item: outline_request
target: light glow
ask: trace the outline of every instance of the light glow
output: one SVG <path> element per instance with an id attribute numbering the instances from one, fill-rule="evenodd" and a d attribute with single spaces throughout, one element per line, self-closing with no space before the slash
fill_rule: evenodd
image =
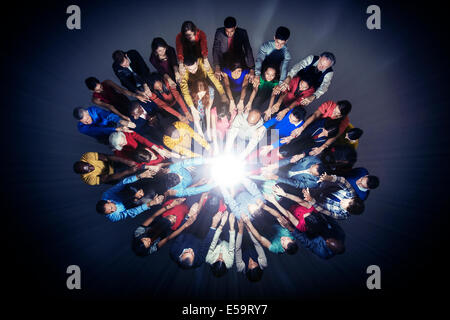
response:
<path id="1" fill-rule="evenodd" d="M 212 177 L 220 187 L 230 187 L 240 183 L 246 175 L 245 168 L 245 160 L 237 157 L 230 154 L 225 154 L 212 159 L 211 170 L 211 175 Z"/>

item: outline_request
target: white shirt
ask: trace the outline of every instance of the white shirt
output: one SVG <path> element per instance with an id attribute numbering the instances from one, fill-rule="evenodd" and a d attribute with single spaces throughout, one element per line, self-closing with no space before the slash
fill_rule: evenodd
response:
<path id="1" fill-rule="evenodd" d="M 216 262 L 221 252 L 222 253 L 222 257 L 224 261 L 226 268 L 229 269 L 232 267 L 234 261 L 235 241 L 235 231 L 229 231 L 229 236 L 230 242 L 228 243 L 227 241 L 221 240 L 218 242 L 220 235 L 222 231 L 222 228 L 218 228 L 216 231 L 212 241 L 207 255 L 205 260 L 208 264 L 212 264 Z"/>

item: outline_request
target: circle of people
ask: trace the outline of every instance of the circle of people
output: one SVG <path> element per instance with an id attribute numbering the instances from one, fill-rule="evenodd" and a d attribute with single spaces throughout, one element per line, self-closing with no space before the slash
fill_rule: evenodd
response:
<path id="1" fill-rule="evenodd" d="M 114 222 L 135 217 L 144 212 L 153 213 L 133 233 L 132 248 L 139 257 L 154 254 L 170 241 L 170 257 L 182 269 L 197 268 L 206 262 L 215 276 L 223 276 L 235 263 L 237 271 L 245 274 L 249 281 L 259 281 L 268 265 L 264 247 L 270 252 L 278 254 L 295 254 L 300 248 L 326 260 L 345 251 L 345 235 L 337 220 L 361 214 L 370 191 L 379 185 L 379 179 L 364 168 L 353 168 L 357 158 L 356 149 L 363 131 L 348 122 L 352 104 L 346 100 L 324 102 L 307 118 L 305 107 L 326 93 L 334 75 L 335 56 L 329 52 L 307 56 L 288 69 L 291 58 L 287 44 L 291 32 L 283 25 L 277 28 L 273 39 L 262 43 L 255 60 L 246 29 L 238 28 L 235 17 L 226 17 L 224 26 L 216 30 L 213 46 L 213 65 L 208 62 L 207 35 L 191 21 L 184 21 L 176 38 L 176 50 L 160 37 L 152 39 L 149 61 L 156 71 L 152 73 L 141 55 L 136 50 L 114 51 L 112 68 L 120 83 L 90 77 L 85 80 L 95 106 L 75 108 L 73 112 L 80 132 L 112 147 L 113 155 L 87 151 L 74 165 L 74 170 L 88 185 L 111 184 L 96 205 L 97 212 Z M 233 150 L 239 144 L 243 146 L 237 154 L 242 161 L 259 158 L 251 167 L 251 173 L 233 187 L 221 186 L 208 175 L 206 169 L 214 157 Z M 258 148 L 258 144 L 275 129 L 278 134 L 274 142 Z"/>

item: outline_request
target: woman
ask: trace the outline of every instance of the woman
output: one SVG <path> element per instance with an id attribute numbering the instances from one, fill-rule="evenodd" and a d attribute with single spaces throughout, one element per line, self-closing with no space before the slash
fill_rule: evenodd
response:
<path id="1" fill-rule="evenodd" d="M 278 85 L 278 81 L 276 80 L 277 72 L 275 68 L 269 66 L 265 70 L 260 77 L 259 85 L 256 87 L 254 87 L 244 112 L 249 111 L 253 107 L 258 110 L 262 112 L 266 110 L 267 101 L 269 100 L 269 105 L 272 105 L 275 98 L 275 94 L 273 92 L 274 87 Z"/>
<path id="2" fill-rule="evenodd" d="M 211 129 L 208 125 L 207 132 L 207 136 L 208 138 L 211 134 L 214 148 L 214 153 L 217 155 L 223 146 L 225 141 L 225 137 L 227 132 L 231 126 L 233 120 L 237 113 L 236 109 L 233 109 L 230 114 L 229 107 L 225 104 L 221 103 L 216 107 L 211 108 L 211 119 L 210 121 Z M 220 149 L 219 146 L 219 141 L 220 143 Z M 209 132 L 212 131 L 212 134 Z"/>
<path id="3" fill-rule="evenodd" d="M 183 62 L 184 62 L 185 57 L 189 56 L 195 60 L 199 58 L 203 58 L 204 62 L 209 65 L 208 60 L 208 51 L 206 34 L 201 30 L 197 28 L 195 24 L 191 21 L 184 21 L 181 27 L 181 31 L 176 37 L 176 46 L 177 56 L 179 63 L 179 67 L 181 72 L 181 76 L 183 76 L 185 69 Z"/>
<path id="4" fill-rule="evenodd" d="M 158 105 L 158 107 L 176 117 L 180 121 L 187 123 L 190 121 L 192 122 L 193 118 L 191 114 L 188 110 L 184 101 L 176 87 L 170 86 L 168 81 L 159 74 L 153 73 L 150 77 L 150 86 L 151 94 L 150 99 Z M 182 108 L 184 115 L 180 114 L 176 109 Z"/>
<path id="5" fill-rule="evenodd" d="M 191 111 L 193 115 L 194 120 L 194 124 L 197 132 L 204 138 L 203 128 L 210 128 L 210 115 L 211 109 L 214 99 L 214 88 L 208 85 L 204 78 L 194 83 L 190 89 L 191 95 L 193 97 L 194 107 L 191 107 Z M 211 140 L 210 134 L 207 140 Z M 204 122 L 206 117 L 206 123 Z"/>
<path id="6" fill-rule="evenodd" d="M 191 145 L 194 141 L 210 152 L 211 148 L 207 141 L 199 134 L 195 132 L 188 124 L 178 121 L 167 128 L 165 134 L 163 138 L 164 145 L 168 148 L 179 154 L 179 155 L 191 158 L 194 157 L 201 157 L 201 154 L 191 151 Z"/>
<path id="7" fill-rule="evenodd" d="M 109 137 L 109 141 L 114 150 L 115 155 L 130 160 L 134 159 L 138 149 L 146 148 L 151 154 L 151 159 L 148 163 L 148 165 L 155 165 L 160 163 L 169 158 L 174 157 L 180 157 L 176 154 L 172 153 L 161 146 L 154 144 L 145 138 L 138 134 L 134 132 L 113 132 Z"/>
<path id="8" fill-rule="evenodd" d="M 169 46 L 163 38 L 158 37 L 154 38 L 151 44 L 151 53 L 149 59 L 150 62 L 161 75 L 163 75 L 164 79 L 169 83 L 170 87 L 176 88 L 176 84 L 180 82 L 181 78 L 178 67 L 177 57 L 174 48 Z"/>
<path id="9" fill-rule="evenodd" d="M 248 83 L 249 75 L 249 70 L 243 69 L 240 63 L 235 63 L 230 69 L 224 68 L 222 73 L 223 79 L 225 86 L 225 90 L 230 100 L 230 112 L 236 108 L 236 105 L 238 110 L 243 110 L 244 106 L 244 100 L 246 95 Z M 238 99 L 238 103 L 236 104 L 235 99 Z"/>

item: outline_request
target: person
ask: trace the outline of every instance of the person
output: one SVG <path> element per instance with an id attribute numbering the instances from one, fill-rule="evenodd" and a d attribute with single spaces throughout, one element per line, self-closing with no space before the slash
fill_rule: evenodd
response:
<path id="1" fill-rule="evenodd" d="M 204 79 L 199 79 L 198 81 L 191 84 L 189 90 L 193 99 L 194 106 L 190 108 L 193 115 L 194 123 L 196 130 L 203 138 L 204 137 L 203 128 L 210 128 L 210 114 L 212 105 L 214 101 L 214 88 L 208 85 Z M 211 135 L 209 135 L 208 140 L 211 140 Z"/>
<path id="2" fill-rule="evenodd" d="M 109 141 L 114 150 L 115 155 L 127 159 L 134 159 L 136 152 L 140 149 L 145 149 L 151 153 L 151 159 L 147 165 L 154 165 L 158 164 L 162 162 L 166 159 L 173 157 L 178 157 L 178 155 L 174 154 L 163 147 L 155 144 L 149 141 L 149 140 L 134 132 L 115 132 L 110 135 Z"/>
<path id="3" fill-rule="evenodd" d="M 160 195 L 156 195 L 155 198 L 148 202 L 133 208 L 126 208 L 123 201 L 129 200 L 121 198 L 121 192 L 127 184 L 133 183 L 139 179 L 150 178 L 156 174 L 150 169 L 141 173 L 126 178 L 103 193 L 101 200 L 97 202 L 96 209 L 97 212 L 106 216 L 110 221 L 115 222 L 122 220 L 128 217 L 134 218 L 151 207 L 162 203 L 164 196 Z"/>
<path id="4" fill-rule="evenodd" d="M 257 76 L 261 79 L 259 80 L 256 86 L 254 81 L 253 84 L 253 89 L 248 101 L 245 107 L 245 112 L 254 108 L 261 112 L 266 111 L 267 106 L 272 106 L 274 102 L 275 98 L 275 94 L 273 90 L 279 82 L 276 80 L 277 74 L 277 70 L 273 67 L 269 66 L 263 70 L 265 71 L 262 74 Z"/>
<path id="5" fill-rule="evenodd" d="M 172 239 L 176 237 L 182 232 L 196 221 L 198 212 L 198 204 L 194 203 L 189 210 L 184 203 L 185 198 L 179 198 L 167 203 L 167 202 L 157 211 L 140 225 L 134 232 L 132 247 L 136 255 L 144 257 L 156 252 Z M 173 214 L 175 212 L 183 212 L 181 219 Z M 170 228 L 174 231 L 168 235 Z M 156 219 L 161 216 L 162 214 L 162 218 Z"/>
<path id="6" fill-rule="evenodd" d="M 202 179 L 193 184 L 193 177 L 190 171 L 190 167 L 196 167 L 208 164 L 210 160 L 200 157 L 188 159 L 170 165 L 167 175 L 167 181 L 169 181 L 167 184 L 168 190 L 166 193 L 166 195 L 178 197 L 187 197 L 195 195 L 209 191 L 215 187 L 215 183 L 210 183 Z"/>
<path id="7" fill-rule="evenodd" d="M 114 182 L 134 173 L 139 169 L 134 161 L 121 158 L 114 155 L 108 155 L 96 152 L 87 152 L 82 155 L 79 161 L 76 161 L 73 166 L 74 172 L 81 175 L 81 179 L 88 185 L 96 185 L 110 183 Z M 130 167 L 120 172 L 115 172 L 114 163 L 121 164 Z"/>
<path id="8" fill-rule="evenodd" d="M 328 89 L 334 74 L 332 67 L 336 64 L 336 59 L 333 53 L 329 52 L 324 52 L 319 55 L 321 56 L 310 55 L 299 62 L 291 68 L 286 78 L 279 86 L 276 90 L 278 92 L 287 90 L 289 88 L 290 82 L 296 75 L 300 76 L 301 78 L 306 77 L 311 81 L 310 85 L 315 88 L 315 92 L 310 96 L 304 99 L 301 103 L 304 107 L 324 94 Z"/>
<path id="9" fill-rule="evenodd" d="M 181 76 L 178 67 L 178 63 L 176 53 L 174 48 L 168 45 L 164 39 L 159 37 L 157 37 L 152 40 L 151 47 L 151 53 L 149 59 L 150 62 L 160 75 L 164 77 L 165 82 L 167 82 L 169 87 L 176 88 L 177 84 L 181 81 Z"/>
<path id="10" fill-rule="evenodd" d="M 132 92 L 121 87 L 111 80 L 105 80 L 101 83 L 96 77 L 90 77 L 84 80 L 87 88 L 93 92 L 92 98 L 92 102 L 97 105 L 106 108 L 120 117 L 125 120 L 130 121 L 129 114 L 130 100 L 126 97 L 129 96 L 135 98 L 143 102 L 147 102 L 149 101 L 143 94 Z"/>
<path id="11" fill-rule="evenodd" d="M 200 157 L 202 154 L 191 151 L 191 145 L 194 141 L 198 143 L 203 148 L 210 152 L 211 148 L 207 141 L 201 135 L 197 133 L 187 124 L 180 121 L 177 121 L 167 128 L 165 134 L 163 138 L 164 145 L 171 150 L 172 150 L 182 156 L 190 158 L 195 157 Z"/>
<path id="12" fill-rule="evenodd" d="M 96 138 L 100 143 L 107 144 L 109 135 L 114 132 L 130 132 L 131 128 L 135 128 L 135 124 L 130 121 L 122 120 L 117 115 L 96 106 L 92 106 L 87 108 L 78 107 L 73 110 L 73 117 L 79 121 L 78 125 L 78 129 L 80 133 Z"/>
<path id="13" fill-rule="evenodd" d="M 325 150 L 320 156 L 321 160 L 325 167 L 327 172 L 334 175 L 343 176 L 349 173 L 349 172 L 353 167 L 357 160 L 357 153 L 353 146 L 347 145 L 334 145 L 333 147 Z"/>
<path id="14" fill-rule="evenodd" d="M 311 96 L 315 91 L 314 87 L 310 85 L 311 81 L 304 77 L 295 76 L 289 84 L 289 88 L 285 91 L 279 95 L 277 102 L 272 105 L 269 105 L 265 112 L 264 111 L 264 116 L 266 121 L 274 114 L 278 112 L 277 117 L 278 120 L 282 119 L 289 111 L 298 106 L 302 106 L 302 102 L 307 98 Z M 282 104 L 284 108 L 280 112 L 279 110 Z M 274 89 L 274 95 L 276 92 L 274 87 Z"/>
<path id="15" fill-rule="evenodd" d="M 137 101 L 132 101 L 130 107 L 130 115 L 133 121 L 136 126 L 134 131 L 140 135 L 158 144 L 162 144 L 162 136 L 161 132 L 163 128 L 159 120 L 158 115 L 156 108 L 150 107 L 148 103 L 143 104 Z"/>
<path id="16" fill-rule="evenodd" d="M 281 183 L 292 186 L 296 188 L 315 188 L 319 185 L 318 181 L 320 177 L 324 172 L 324 167 L 318 157 L 312 156 L 305 156 L 305 152 L 279 161 L 278 164 L 268 166 L 267 168 L 271 169 L 276 167 L 281 168 L 289 164 L 293 164 L 288 171 L 286 178 L 271 173 L 263 174 L 263 176 L 267 179 L 275 180 L 277 183 Z"/>
<path id="17" fill-rule="evenodd" d="M 225 212 L 222 216 L 221 222 L 215 233 L 207 254 L 205 261 L 211 266 L 211 270 L 214 276 L 218 277 L 222 276 L 232 267 L 234 262 L 235 248 L 235 241 L 236 237 L 234 228 L 235 218 L 232 213 L 228 215 L 228 212 Z M 229 241 L 219 240 L 219 238 L 222 234 L 222 230 L 228 218 L 229 225 Z"/>
<path id="18" fill-rule="evenodd" d="M 345 178 L 334 175 L 329 175 L 325 173 L 320 177 L 319 182 L 323 182 L 320 187 L 310 190 L 307 188 L 302 190 L 304 199 L 314 207 L 318 212 L 336 219 L 347 219 L 351 215 L 360 215 L 364 210 L 364 203 L 356 194 L 353 188 Z"/>
<path id="19" fill-rule="evenodd" d="M 230 16 L 224 19 L 224 27 L 218 28 L 215 34 L 213 48 L 213 62 L 216 79 L 221 80 L 223 76 L 222 70 L 225 68 L 229 68 L 233 65 L 237 63 L 245 67 L 245 69 L 249 69 L 249 80 L 252 81 L 254 76 L 254 70 L 255 66 L 252 49 L 249 40 L 247 30 L 237 27 L 237 20 L 233 17 Z"/>
<path id="20" fill-rule="evenodd" d="M 219 152 L 224 146 L 225 137 L 238 111 L 234 110 L 230 113 L 227 104 L 220 103 L 211 109 L 211 119 L 210 123 L 212 128 L 207 128 L 207 137 L 209 131 L 213 132 L 211 133 L 214 149 L 214 154 L 218 154 Z"/>
<path id="21" fill-rule="evenodd" d="M 150 100 L 154 101 L 160 109 L 172 115 L 178 119 L 178 120 L 186 123 L 193 122 L 193 118 L 191 114 L 187 108 L 185 103 L 179 92 L 176 87 L 170 86 L 170 83 L 160 75 L 153 73 L 150 77 L 150 87 L 151 93 Z M 184 113 L 182 114 L 178 111 L 176 111 L 181 109 Z"/>
<path id="22" fill-rule="evenodd" d="M 349 173 L 344 176 L 347 181 L 348 181 L 355 191 L 358 196 L 362 201 L 366 200 L 371 190 L 377 188 L 379 185 L 379 178 L 373 175 L 369 175 L 368 169 L 360 167 L 361 168 L 356 168 L 352 169 Z"/>
<path id="23" fill-rule="evenodd" d="M 217 227 L 222 218 L 223 212 L 217 212 L 212 218 L 210 227 L 206 237 L 202 239 L 189 232 L 186 232 L 177 237 L 172 244 L 170 251 L 170 258 L 177 263 L 180 268 L 185 269 L 190 269 L 200 267 L 204 262 L 214 236 Z"/>
<path id="24" fill-rule="evenodd" d="M 291 59 L 291 56 L 288 49 L 286 45 L 290 35 L 290 30 L 283 26 L 277 27 L 277 29 L 273 40 L 268 41 L 262 44 L 259 49 L 255 63 L 255 76 L 253 80 L 253 87 L 258 87 L 259 86 L 261 70 L 264 70 L 266 66 L 271 66 L 275 68 L 280 76 L 279 81 L 285 80 L 287 73 L 288 64 Z"/>
<path id="25" fill-rule="evenodd" d="M 251 232 L 245 233 L 248 234 L 250 238 L 252 243 L 248 245 L 248 241 L 244 241 L 244 223 L 241 218 L 238 222 L 238 232 L 236 240 L 236 248 L 235 252 L 236 268 L 238 272 L 244 273 L 249 281 L 254 282 L 260 281 L 263 275 L 263 271 L 268 265 L 266 256 L 263 248 L 259 242 L 255 239 Z"/>
<path id="26" fill-rule="evenodd" d="M 247 89 L 250 77 L 249 70 L 247 69 L 243 69 L 240 63 L 234 63 L 230 68 L 224 67 L 223 69 L 222 76 L 225 87 L 225 91 L 230 101 L 230 113 L 237 109 L 241 111 L 244 109 L 244 101 L 246 97 Z"/>
<path id="27" fill-rule="evenodd" d="M 342 134 L 339 136 L 335 143 L 337 145 L 348 145 L 352 147 L 356 150 L 358 146 L 359 142 L 359 138 L 363 135 L 363 130 L 359 128 L 355 128 L 350 122 Z"/>
<path id="28" fill-rule="evenodd" d="M 317 155 L 324 151 L 328 147 L 342 134 L 349 123 L 348 115 L 353 107 L 350 102 L 346 100 L 342 100 L 337 102 L 329 101 L 324 103 L 307 119 L 303 125 L 293 131 L 289 137 L 284 138 L 283 142 L 288 143 L 298 136 L 312 123 L 317 119 L 322 118 L 339 119 L 339 129 L 338 134 L 334 136 L 329 138 L 326 142 L 319 147 L 314 147 L 308 155 Z"/>
<path id="29" fill-rule="evenodd" d="M 258 130 L 263 124 L 263 120 L 259 111 L 254 109 L 247 112 L 241 113 L 237 115 L 234 119 L 228 134 L 225 148 L 225 152 L 230 152 L 236 139 L 240 148 L 248 141 L 250 141 L 245 148 L 241 154 L 240 152 L 240 157 L 244 158 L 248 156 L 253 150 L 256 147 L 259 140 L 257 138 L 253 138 L 257 135 Z"/>
<path id="30" fill-rule="evenodd" d="M 177 56 L 182 78 L 185 71 L 185 63 L 186 58 L 196 61 L 201 58 L 202 64 L 206 64 L 209 68 L 207 38 L 205 33 L 201 30 L 197 28 L 195 24 L 191 21 L 184 21 L 181 27 L 181 32 L 177 34 L 176 39 L 176 48 Z"/>
<path id="31" fill-rule="evenodd" d="M 126 52 L 121 50 L 117 50 L 112 53 L 113 63 L 112 68 L 122 85 L 130 91 L 136 93 L 143 93 L 148 99 L 150 94 L 147 82 L 150 74 L 150 70 L 139 52 L 135 50 L 130 50 Z"/>
<path id="32" fill-rule="evenodd" d="M 200 80 L 205 80 L 208 78 L 212 83 L 219 93 L 221 97 L 221 103 L 228 102 L 228 101 L 223 88 L 219 81 L 215 77 L 210 67 L 206 66 L 200 58 L 196 60 L 188 58 L 183 61 L 186 67 L 186 71 L 182 77 L 180 84 L 180 88 L 185 101 L 187 105 L 192 111 L 194 106 L 193 98 L 189 89 L 194 87 L 191 84 L 196 83 Z"/>

